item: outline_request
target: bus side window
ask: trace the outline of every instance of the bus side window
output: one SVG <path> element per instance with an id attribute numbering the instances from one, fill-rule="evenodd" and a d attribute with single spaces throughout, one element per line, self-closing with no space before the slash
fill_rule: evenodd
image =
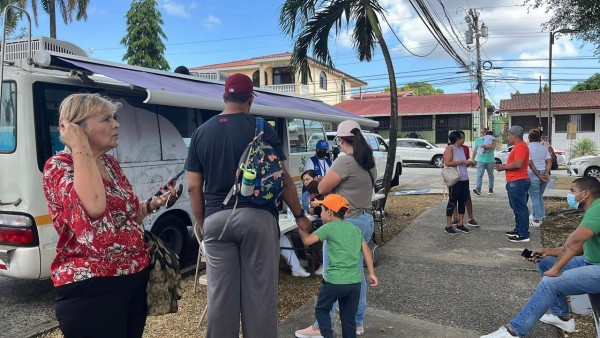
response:
<path id="1" fill-rule="evenodd" d="M 0 152 L 6 153 L 13 152 L 16 147 L 16 134 L 15 130 L 16 124 L 16 84 L 13 82 L 4 82 L 2 85 L 2 99 L 0 103 Z"/>

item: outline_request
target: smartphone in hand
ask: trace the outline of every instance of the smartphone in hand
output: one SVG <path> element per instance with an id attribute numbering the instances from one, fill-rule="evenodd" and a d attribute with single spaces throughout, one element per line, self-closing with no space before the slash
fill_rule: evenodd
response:
<path id="1" fill-rule="evenodd" d="M 524 249 L 521 254 L 522 257 L 532 260 L 537 263 L 538 262 L 542 259 L 542 256 L 540 254 L 536 254 L 534 255 L 532 251 L 528 249 Z"/>
<path id="2" fill-rule="evenodd" d="M 172 185 L 184 172 L 185 174 L 185 170 L 181 170 L 178 174 L 168 180 L 164 186 L 162 188 L 163 190 L 167 190 L 168 189 L 168 185 Z M 155 194 L 157 197 L 161 195 L 162 194 L 160 190 L 160 188 Z"/>

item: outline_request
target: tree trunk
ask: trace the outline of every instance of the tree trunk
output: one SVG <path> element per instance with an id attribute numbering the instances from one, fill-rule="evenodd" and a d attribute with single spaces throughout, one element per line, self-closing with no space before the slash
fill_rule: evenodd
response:
<path id="1" fill-rule="evenodd" d="M 390 189 L 390 184 L 394 171 L 394 167 L 396 156 L 397 135 L 398 107 L 397 88 L 394 69 L 391 57 L 386 43 L 376 20 L 375 15 L 370 8 L 367 14 L 374 31 L 380 45 L 385 60 L 389 78 L 390 86 L 391 106 L 390 123 L 389 146 L 387 161 L 383 181 L 384 192 L 386 199 Z"/>
<path id="2" fill-rule="evenodd" d="M 56 17 L 55 4 L 55 0 L 49 0 L 48 6 L 50 19 L 50 37 L 52 38 L 56 38 Z"/>

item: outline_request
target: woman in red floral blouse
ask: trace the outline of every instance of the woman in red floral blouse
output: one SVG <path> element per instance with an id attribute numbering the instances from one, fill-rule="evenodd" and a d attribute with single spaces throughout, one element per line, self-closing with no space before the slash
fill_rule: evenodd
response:
<path id="1" fill-rule="evenodd" d="M 140 202 L 115 158 L 105 153 L 118 146 L 118 125 L 114 115 L 121 105 L 97 94 L 72 94 L 62 102 L 59 109 L 59 125 L 60 139 L 66 146 L 65 150 L 50 158 L 45 165 L 43 175 L 44 191 L 54 226 L 58 234 L 57 254 L 51 266 L 51 277 L 55 287 L 55 308 L 60 327 L 65 337 L 142 337 L 146 318 L 146 287 L 148 275 L 149 249 L 143 238 L 142 221 L 147 214 L 155 211 L 167 202 L 167 196 L 156 197 Z"/>

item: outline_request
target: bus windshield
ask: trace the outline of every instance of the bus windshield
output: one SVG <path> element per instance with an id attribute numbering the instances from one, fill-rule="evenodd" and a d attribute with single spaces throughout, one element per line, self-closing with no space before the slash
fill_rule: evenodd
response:
<path id="1" fill-rule="evenodd" d="M 15 151 L 16 145 L 16 83 L 12 82 L 4 82 L 2 85 L 2 99 L 0 102 L 0 153 L 11 153 Z"/>

